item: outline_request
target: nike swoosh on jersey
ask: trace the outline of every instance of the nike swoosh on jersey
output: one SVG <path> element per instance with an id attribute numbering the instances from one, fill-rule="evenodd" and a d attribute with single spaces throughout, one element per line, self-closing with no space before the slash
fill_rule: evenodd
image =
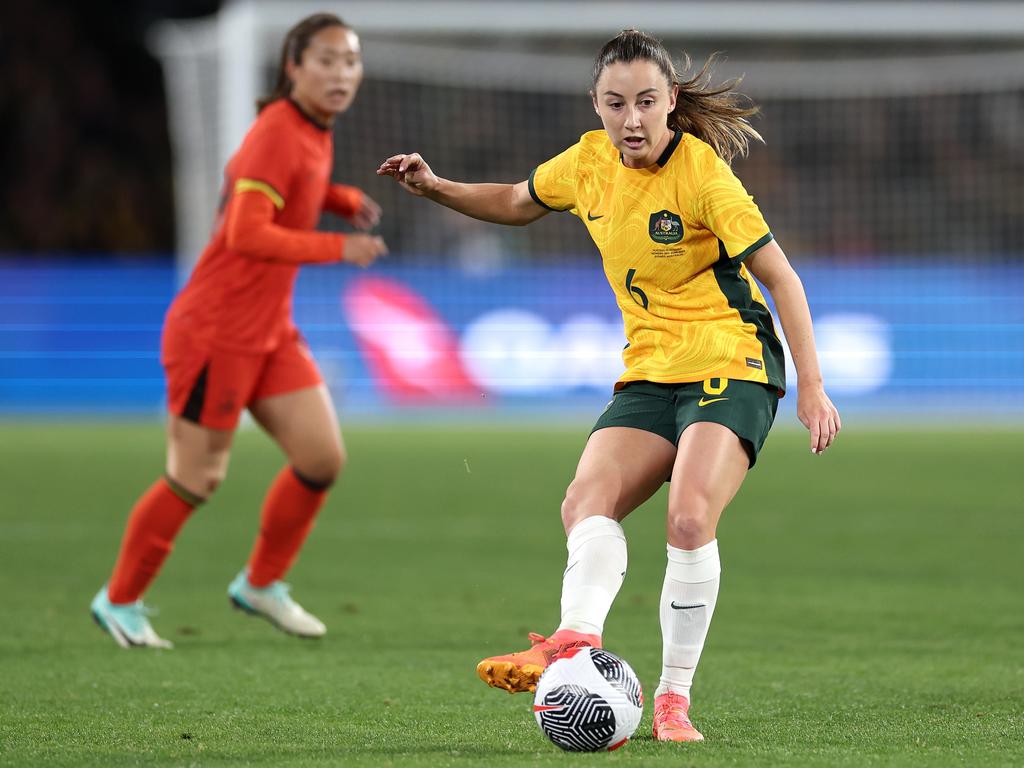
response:
<path id="1" fill-rule="evenodd" d="M 590 221 L 595 221 L 604 217 L 604 215 L 598 215 L 594 216 L 589 211 L 587 214 L 587 219 Z"/>
<path id="2" fill-rule="evenodd" d="M 673 601 L 669 604 L 672 609 L 683 610 L 694 609 L 704 607 L 706 606 L 706 604 L 680 605 Z"/>
<path id="3" fill-rule="evenodd" d="M 706 399 L 702 397 L 698 403 L 698 407 L 703 407 L 712 403 L 728 400 L 730 398 L 724 397 L 718 398 Z"/>

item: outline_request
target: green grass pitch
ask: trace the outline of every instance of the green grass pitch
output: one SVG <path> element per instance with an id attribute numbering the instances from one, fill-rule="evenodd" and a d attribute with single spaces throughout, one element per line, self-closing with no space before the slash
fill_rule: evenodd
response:
<path id="1" fill-rule="evenodd" d="M 661 664 L 657 604 L 664 566 L 664 490 L 625 522 L 630 548 L 630 572 L 606 626 L 605 643 L 638 670 L 649 701 L 635 741 L 611 755 L 566 755 L 547 742 L 533 722 L 530 697 L 487 688 L 474 675 L 479 658 L 524 647 L 528 629 L 547 633 L 557 624 L 560 577 L 566 555 L 557 511 L 587 429 L 356 427 L 346 433 L 351 461 L 290 580 L 300 601 L 326 621 L 330 632 L 323 642 L 298 641 L 230 608 L 224 590 L 249 552 L 263 492 L 282 461 L 273 445 L 255 430 L 240 433 L 227 483 L 191 520 L 149 597 L 157 630 L 177 644 L 172 652 L 122 651 L 90 622 L 87 604 L 110 570 L 127 509 L 163 467 L 163 443 L 159 425 L 0 425 L 0 566 L 3 630 L 0 634 L 0 765 L 521 766 L 1024 765 L 1024 509 L 1020 463 L 1024 434 L 1011 429 L 873 430 L 850 425 L 827 456 L 810 456 L 803 433 L 778 429 L 719 529 L 724 571 L 720 600 L 695 686 L 694 719 L 708 739 L 703 745 L 659 745 L 650 738 L 651 696 Z"/>

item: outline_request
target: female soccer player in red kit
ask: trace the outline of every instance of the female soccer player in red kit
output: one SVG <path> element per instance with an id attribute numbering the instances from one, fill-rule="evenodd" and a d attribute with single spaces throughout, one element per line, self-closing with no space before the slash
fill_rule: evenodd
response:
<path id="1" fill-rule="evenodd" d="M 284 631 L 306 637 L 323 636 L 325 625 L 294 602 L 281 580 L 294 561 L 346 457 L 328 390 L 291 317 L 292 290 L 300 264 L 345 261 L 365 268 L 387 252 L 382 238 L 369 235 L 313 232 L 323 209 L 343 216 L 361 230 L 377 224 L 381 208 L 358 188 L 329 183 L 333 157 L 331 125 L 352 103 L 363 77 L 359 37 L 336 16 L 318 13 L 299 22 L 285 37 L 277 87 L 259 106 L 259 115 L 227 166 L 223 200 L 215 230 L 189 281 L 168 310 L 161 344 L 169 405 L 166 474 L 147 490 L 132 509 L 111 578 L 90 605 L 96 622 L 122 646 L 171 647 L 150 626 L 141 598 L 172 549 L 174 539 L 194 509 L 211 495 L 226 474 L 233 435 L 245 407 L 282 449 L 289 461 L 270 486 L 264 503 L 259 533 L 248 564 L 227 589 L 232 603 L 248 612 L 262 615 Z"/>

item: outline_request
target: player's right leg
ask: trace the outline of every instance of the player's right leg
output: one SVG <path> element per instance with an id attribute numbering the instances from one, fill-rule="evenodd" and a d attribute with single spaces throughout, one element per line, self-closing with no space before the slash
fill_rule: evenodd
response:
<path id="1" fill-rule="evenodd" d="M 191 339 L 170 327 L 165 330 L 163 355 L 168 391 L 167 455 L 165 476 L 156 481 L 136 503 L 131 511 L 111 579 L 97 593 L 90 607 L 94 620 L 122 646 L 170 647 L 151 627 L 141 598 L 171 552 L 175 538 L 194 509 L 213 493 L 226 474 L 233 434 L 242 407 L 237 393 L 244 390 L 246 379 L 254 377 L 258 367 L 247 357 L 204 353 L 196 349 Z"/>
<path id="2" fill-rule="evenodd" d="M 642 427 L 617 426 L 616 409 L 610 408 L 598 423 L 587 444 L 562 505 L 563 523 L 567 532 L 567 565 L 563 576 L 560 627 L 548 638 L 531 633 L 531 649 L 482 660 L 477 667 L 478 676 L 490 685 L 514 693 L 534 690 L 541 673 L 552 660 L 571 648 L 586 644 L 600 647 L 604 621 L 625 576 L 627 563 L 626 542 L 619 521 L 650 497 L 669 476 L 676 450 L 672 440 L 648 428 L 659 420 L 666 407 L 659 398 L 636 398 L 635 394 L 626 400 L 626 410 Z"/>
<path id="3" fill-rule="evenodd" d="M 214 490 L 226 473 L 232 432 L 205 428 L 172 415 L 168 423 L 168 449 L 166 473 L 142 495 L 131 510 L 111 578 L 98 592 L 90 606 L 94 620 L 123 647 L 171 647 L 151 628 L 142 599 L 143 594 L 155 578 L 172 550 L 175 538 L 193 511 Z"/>

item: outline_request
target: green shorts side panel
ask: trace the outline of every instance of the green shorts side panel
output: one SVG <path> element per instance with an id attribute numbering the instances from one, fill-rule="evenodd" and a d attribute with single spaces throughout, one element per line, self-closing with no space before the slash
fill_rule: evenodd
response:
<path id="1" fill-rule="evenodd" d="M 677 437 L 674 391 L 677 385 L 658 384 L 643 381 L 629 383 L 615 393 L 596 423 L 592 432 L 608 427 L 626 427 L 639 429 L 657 434 L 675 445 Z"/>

